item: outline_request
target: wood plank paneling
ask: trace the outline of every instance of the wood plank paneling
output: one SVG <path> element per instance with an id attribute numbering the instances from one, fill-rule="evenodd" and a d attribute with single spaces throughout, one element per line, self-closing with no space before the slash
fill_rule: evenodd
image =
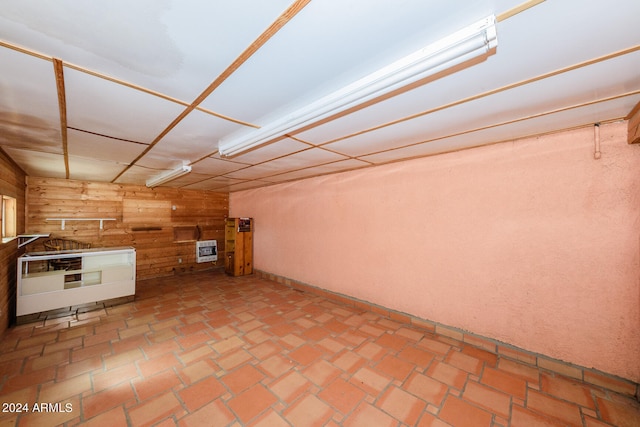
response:
<path id="1" fill-rule="evenodd" d="M 15 316 L 16 282 L 16 269 L 17 259 L 19 255 L 17 238 L 6 243 L 0 243 L 0 336 L 4 333 Z M 16 205 L 17 219 L 16 229 L 19 234 L 24 233 L 25 227 L 25 174 L 6 154 L 1 148 L 0 151 L 0 194 L 9 196 L 16 199 Z"/>
<path id="2" fill-rule="evenodd" d="M 160 187 L 151 189 L 143 186 L 88 182 L 60 179 L 27 177 L 27 212 L 26 226 L 29 233 L 49 233 L 57 237 L 65 237 L 91 243 L 93 247 L 134 246 L 137 252 L 137 276 L 141 279 L 221 267 L 223 265 L 221 256 L 216 264 L 195 262 L 195 241 L 175 241 L 174 226 L 180 230 L 184 227 L 199 227 L 201 240 L 218 240 L 219 252 L 224 251 L 224 222 L 228 214 L 228 194 L 203 191 L 174 189 Z M 115 221 L 105 221 L 101 231 L 97 221 L 70 221 L 65 223 L 65 230 L 61 230 L 60 221 L 47 221 L 47 218 L 115 218 Z M 43 250 L 42 242 L 35 242 L 28 247 L 29 251 Z"/>

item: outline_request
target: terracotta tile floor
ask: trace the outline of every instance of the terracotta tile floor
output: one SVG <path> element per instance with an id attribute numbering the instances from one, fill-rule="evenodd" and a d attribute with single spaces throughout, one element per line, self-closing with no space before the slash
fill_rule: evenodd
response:
<path id="1" fill-rule="evenodd" d="M 135 302 L 17 326 L 7 331 L 0 345 L 0 392 L 3 404 L 0 426 L 152 426 L 474 426 L 640 426 L 640 405 L 633 399 L 503 357 L 360 309 L 252 276 L 233 278 L 216 271 L 140 282 Z M 28 413 L 15 412 L 20 404 L 29 404 Z"/>

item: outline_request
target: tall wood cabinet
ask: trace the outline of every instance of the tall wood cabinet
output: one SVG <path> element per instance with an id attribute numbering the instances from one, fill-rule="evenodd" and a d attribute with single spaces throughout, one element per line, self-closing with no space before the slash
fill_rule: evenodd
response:
<path id="1" fill-rule="evenodd" d="M 227 218 L 225 229 L 225 272 L 230 275 L 235 276 L 249 275 L 253 273 L 253 218 Z"/>

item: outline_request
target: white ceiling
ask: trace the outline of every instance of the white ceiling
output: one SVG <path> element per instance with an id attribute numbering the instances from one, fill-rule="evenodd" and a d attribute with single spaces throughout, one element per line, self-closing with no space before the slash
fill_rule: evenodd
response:
<path id="1" fill-rule="evenodd" d="M 0 145 L 5 152 L 31 176 L 136 184 L 186 162 L 193 172 L 166 185 L 182 188 L 233 191 L 402 160 L 575 127 L 625 118 L 640 101 L 640 0 L 549 0 L 545 1 L 501 0 L 142 0 L 78 1 L 4 0 L 0 9 Z M 492 14 L 497 17 L 498 48 L 478 62 L 389 98 L 230 159 L 218 155 L 218 140 L 250 132 L 460 29 Z"/>

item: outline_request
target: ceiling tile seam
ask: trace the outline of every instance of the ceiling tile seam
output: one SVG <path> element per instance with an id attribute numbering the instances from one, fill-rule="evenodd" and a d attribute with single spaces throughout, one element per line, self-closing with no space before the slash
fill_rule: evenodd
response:
<path id="1" fill-rule="evenodd" d="M 191 105 L 187 102 L 153 90 L 146 88 L 142 86 L 100 73 L 72 63 L 64 62 L 64 65 L 69 68 L 101 79 L 127 87 L 180 105 L 187 107 Z M 195 109 L 210 115 L 235 123 L 254 128 L 258 127 L 257 125 L 240 120 L 202 107 L 196 106 Z"/>
<path id="2" fill-rule="evenodd" d="M 439 137 L 421 141 L 392 148 L 360 155 L 357 157 L 369 156 L 384 153 L 430 143 L 448 138 L 460 136 L 508 125 L 545 116 L 601 103 L 640 94 L 640 89 L 637 90 L 588 102 L 575 104 L 547 111 L 540 113 L 502 122 L 475 128 Z M 601 123 L 624 120 L 624 117 L 620 117 L 601 122 Z M 561 130 L 567 130 L 577 127 L 569 127 Z M 530 137 L 534 135 L 529 135 L 525 137 Z M 578 127 L 585 127 L 583 125 Z M 552 131 L 557 132 L 558 130 Z"/>
<path id="3" fill-rule="evenodd" d="M 69 162 L 68 143 L 67 120 L 66 94 L 64 76 L 64 69 L 62 60 L 56 58 L 52 58 L 53 68 L 56 85 L 57 96 L 59 109 L 60 120 L 61 140 L 66 179 L 70 179 L 70 169 Z"/>
<path id="4" fill-rule="evenodd" d="M 70 126 L 67 126 L 67 129 L 74 130 L 80 132 L 89 134 L 106 138 L 135 144 L 144 145 L 148 145 L 148 143 L 116 137 L 100 133 L 90 131 Z"/>
<path id="5" fill-rule="evenodd" d="M 281 175 L 296 172 L 302 171 L 308 169 L 312 169 L 317 167 L 329 165 L 335 163 L 337 163 L 348 160 L 350 159 L 341 159 L 339 160 L 334 160 L 322 163 L 316 164 L 312 166 L 307 166 L 275 173 L 270 175 L 263 176 L 259 178 L 255 178 L 251 180 L 267 179 Z M 228 172 L 226 173 L 232 173 L 247 169 L 249 169 L 251 166 L 250 167 Z M 230 179 L 234 179 L 234 178 L 226 176 L 226 174 L 222 176 Z M 372 164 L 370 161 L 365 163 Z M 263 162 L 259 164 L 267 163 L 268 162 Z M 344 157 L 349 157 L 348 155 Z M 353 160 L 358 160 L 357 158 Z"/>
<path id="6" fill-rule="evenodd" d="M 126 87 L 184 106 L 189 106 L 189 103 L 154 90 L 149 89 L 142 86 L 95 71 L 89 69 L 66 61 L 62 61 L 63 65 L 68 68 Z M 53 62 L 54 58 L 50 56 L 13 44 L 0 40 L 0 46 L 47 61 Z M 196 109 L 200 111 L 227 121 L 253 128 L 259 128 L 260 126 L 207 109 L 203 107 L 197 106 Z"/>
<path id="7" fill-rule="evenodd" d="M 131 164 L 123 169 L 112 181 L 113 182 L 119 178 L 143 157 L 182 120 L 202 102 L 256 52 L 274 35 L 296 15 L 303 8 L 312 0 L 297 0 L 290 6 L 231 63 L 201 94 L 158 135 L 144 151 L 137 156 Z"/>
<path id="8" fill-rule="evenodd" d="M 397 124 L 450 108 L 474 101 L 493 95 L 533 83 L 562 74 L 622 56 L 633 53 L 640 50 L 640 44 L 632 47 L 614 52 L 600 57 L 585 61 L 569 66 L 514 83 L 497 88 L 452 102 L 427 110 L 398 119 L 344 136 L 320 143 L 315 145 L 319 147 L 358 136 L 375 131 Z"/>

